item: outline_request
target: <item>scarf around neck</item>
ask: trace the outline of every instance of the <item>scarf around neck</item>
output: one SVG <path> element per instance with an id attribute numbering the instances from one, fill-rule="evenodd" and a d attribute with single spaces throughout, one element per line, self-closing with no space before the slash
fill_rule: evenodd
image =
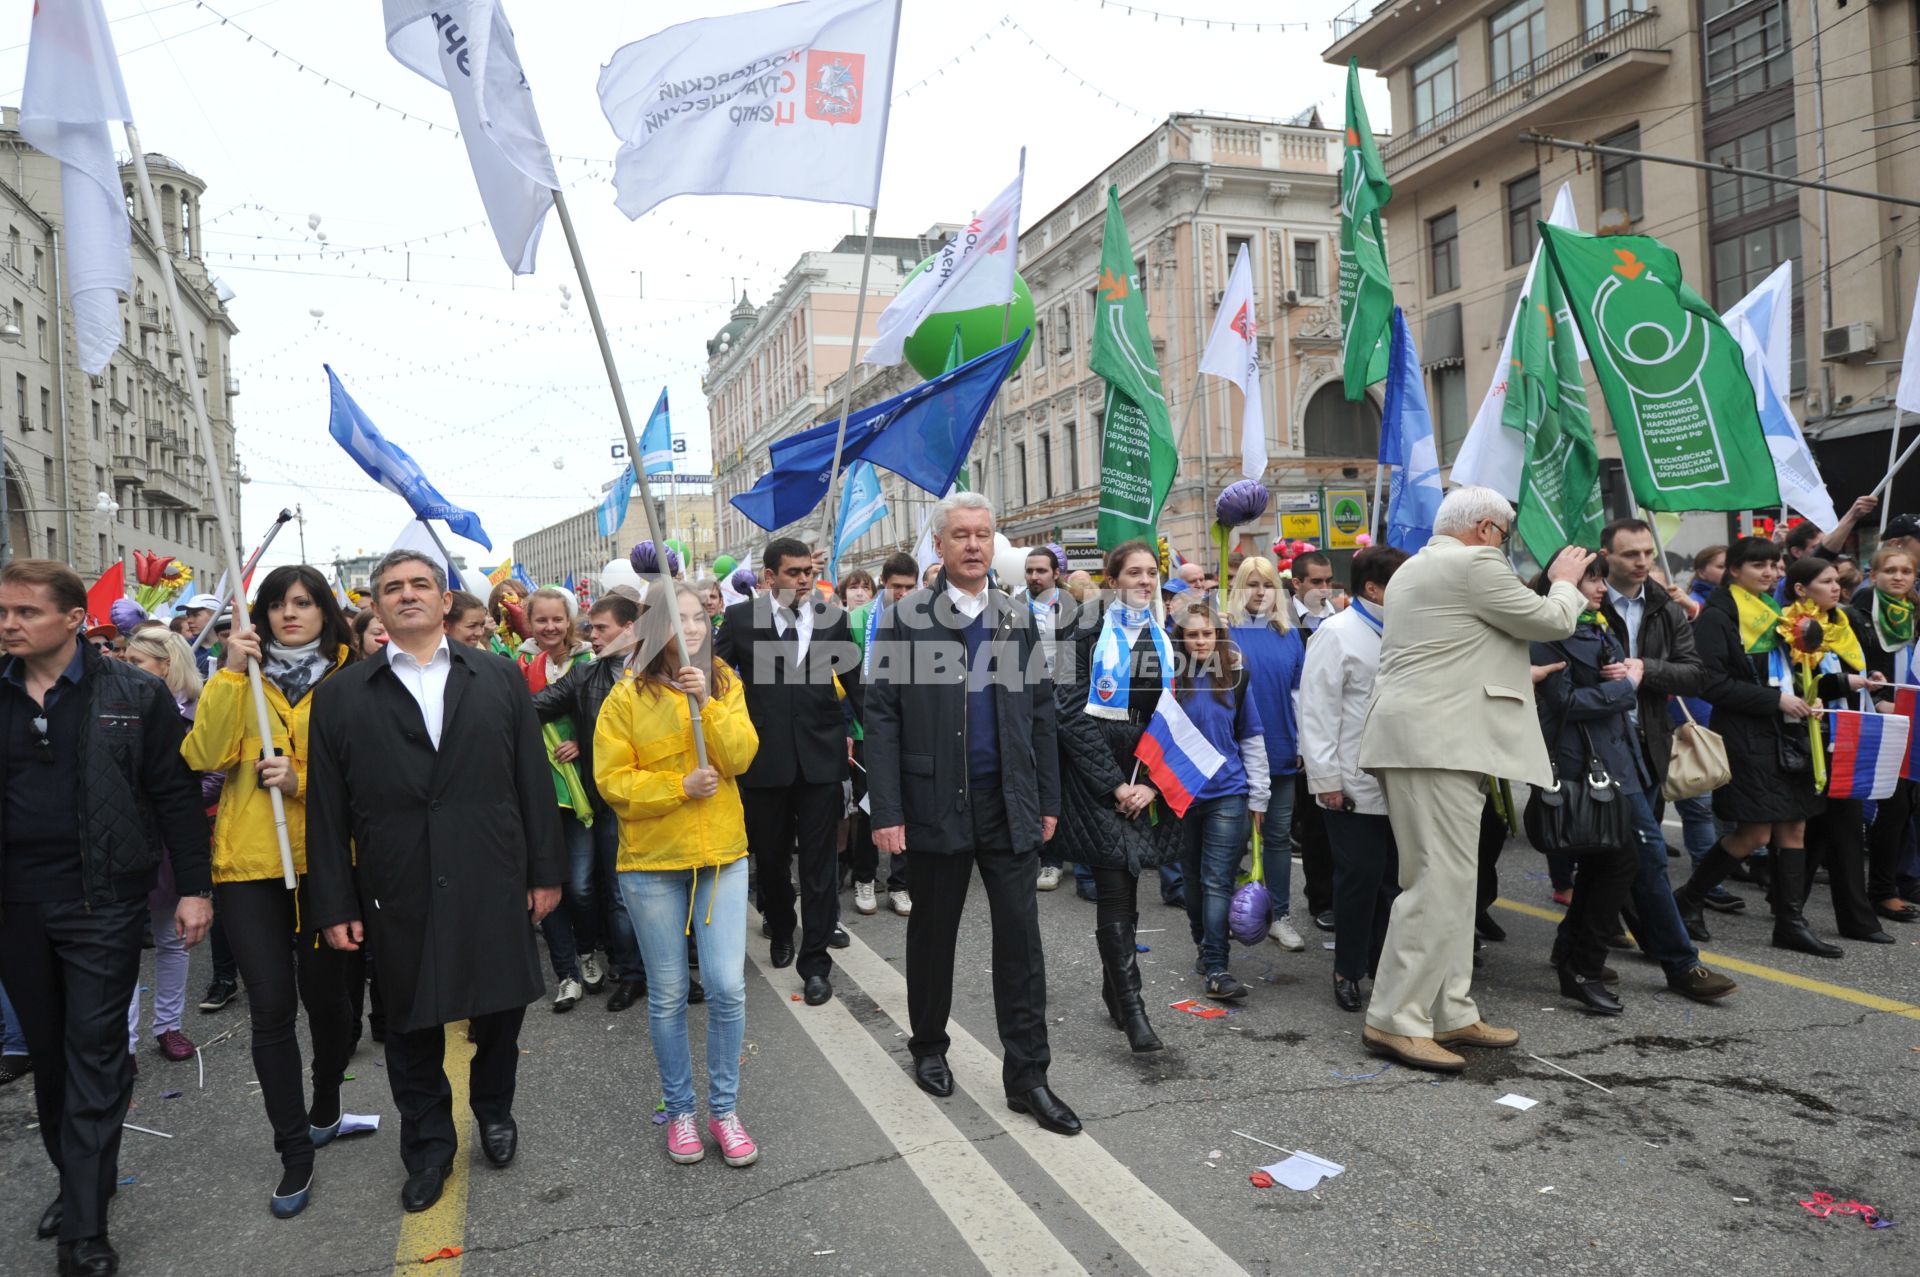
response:
<path id="1" fill-rule="evenodd" d="M 1729 592 L 1737 610 L 1739 637 L 1743 651 L 1749 654 L 1763 654 L 1772 652 L 1779 641 L 1777 629 L 1781 616 L 1780 606 L 1772 597 L 1756 594 L 1736 584 L 1729 583 Z"/>
<path id="2" fill-rule="evenodd" d="M 331 658 L 321 651 L 322 640 L 317 638 L 309 643 L 297 646 L 289 646 L 269 640 L 261 667 L 262 674 L 279 689 L 290 705 L 297 704 L 327 674 L 332 664 Z"/>
<path id="3" fill-rule="evenodd" d="M 1914 643 L 1916 629 L 1914 601 L 1911 596 L 1896 596 L 1888 594 L 1876 588 L 1874 592 L 1872 616 L 1876 634 L 1882 646 L 1891 652 Z"/>
<path id="4" fill-rule="evenodd" d="M 1148 609 L 1132 609 L 1117 601 L 1107 609 L 1094 649 L 1092 676 L 1085 711 L 1090 716 L 1118 721 L 1128 720 L 1131 685 L 1130 645 L 1122 640 L 1125 629 L 1138 626 L 1150 637 L 1159 661 L 1162 691 L 1171 692 L 1175 665 L 1172 644 L 1164 629 Z"/>

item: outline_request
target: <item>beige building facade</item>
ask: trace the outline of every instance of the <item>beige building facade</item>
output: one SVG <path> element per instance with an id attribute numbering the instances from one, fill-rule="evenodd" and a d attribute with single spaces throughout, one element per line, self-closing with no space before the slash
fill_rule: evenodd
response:
<path id="1" fill-rule="evenodd" d="M 541 585 L 565 581 L 570 575 L 599 592 L 600 577 L 607 562 L 628 555 L 633 545 L 651 537 L 643 504 L 636 494 L 629 502 L 625 520 L 611 538 L 599 535 L 597 505 L 517 540 L 512 545 L 512 560 Z M 647 480 L 668 539 L 686 542 L 696 571 L 710 567 L 714 554 L 713 485 L 708 475 L 655 474 Z"/>
<path id="2" fill-rule="evenodd" d="M 1495 375 L 1502 342 L 1544 216 L 1567 184 L 1583 230 L 1618 228 L 1656 237 L 1678 252 L 1687 281 L 1723 311 L 1788 259 L 1795 267 L 1793 401 L 1840 509 L 1884 474 L 1894 392 L 1920 261 L 1914 208 L 1675 165 L 1569 151 L 1522 139 L 1529 133 L 1844 185 L 1911 199 L 1919 197 L 1920 6 L 1905 0 L 1452 0 L 1364 0 L 1339 24 L 1326 60 L 1343 65 L 1350 55 L 1388 80 L 1392 128 L 1380 151 L 1395 196 L 1385 212 L 1391 280 L 1420 344 L 1443 462 L 1451 461 Z M 1619 455 L 1603 403 L 1588 380 L 1603 457 Z M 1631 502 L 1613 465 L 1602 479 L 1614 510 Z M 1896 487 L 1896 505 L 1920 509 L 1920 475 Z"/>
<path id="3" fill-rule="evenodd" d="M 205 269 L 199 230 L 204 183 L 183 165 L 156 152 L 147 155 L 167 243 L 153 244 L 129 163 L 121 171 L 133 220 L 133 289 L 122 305 L 122 345 L 99 378 L 79 370 L 66 283 L 67 250 L 59 164 L 29 147 L 18 131 L 16 108 L 0 109 L 0 211 L 6 236 L 0 252 L 0 390 L 7 400 L 0 424 L 5 443 L 8 552 L 64 559 L 90 580 L 115 561 L 129 561 L 133 549 L 172 555 L 193 568 L 199 589 L 213 589 L 221 562 L 209 483 L 221 481 L 236 512 L 243 475 L 235 454 L 233 402 L 240 389 L 231 367 L 231 343 L 236 331 L 222 287 Z M 190 377 L 200 378 L 219 451 L 210 467 L 201 455 L 189 395 Z M 173 260 L 185 313 L 174 314 L 164 300 L 158 253 L 165 251 Z"/>

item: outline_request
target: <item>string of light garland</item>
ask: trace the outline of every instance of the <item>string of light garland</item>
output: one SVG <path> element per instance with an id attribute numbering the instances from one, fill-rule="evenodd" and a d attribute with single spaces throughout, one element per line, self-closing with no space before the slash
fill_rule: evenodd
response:
<path id="1" fill-rule="evenodd" d="M 1103 91 L 1050 52 L 1016 21 L 1009 15 L 1002 18 L 1002 25 L 1026 38 L 1028 46 L 1047 62 L 1058 68 L 1065 77 L 1076 80 L 1080 86 L 1119 109 L 1129 112 L 1140 118 L 1153 121 L 1162 117 L 1139 109 Z"/>
<path id="2" fill-rule="evenodd" d="M 1334 19 L 1278 21 L 1212 18 L 1168 12 L 1120 0 L 1081 0 L 1082 3 L 1095 2 L 1102 11 L 1132 17 L 1142 17 L 1186 27 L 1233 32 L 1266 32 L 1309 31 L 1333 27 Z"/>
<path id="3" fill-rule="evenodd" d="M 268 260 L 325 258 L 374 253 L 404 251 L 412 247 L 450 238 L 487 227 L 487 221 L 483 218 L 458 227 L 380 244 L 351 247 L 327 247 L 272 253 L 251 253 L 239 250 L 205 250 L 207 256 L 218 256 L 234 260 Z M 251 210 L 266 211 L 263 203 L 245 206 Z M 243 235 L 243 232 L 223 231 L 218 234 Z"/>
<path id="4" fill-rule="evenodd" d="M 926 75 L 903 89 L 896 90 L 889 101 L 896 103 L 909 97 L 915 92 L 944 77 L 948 69 L 963 62 L 991 40 L 994 34 L 994 28 L 989 28 L 963 49 L 948 59 Z M 1011 15 L 1003 15 L 1003 19 Z"/>

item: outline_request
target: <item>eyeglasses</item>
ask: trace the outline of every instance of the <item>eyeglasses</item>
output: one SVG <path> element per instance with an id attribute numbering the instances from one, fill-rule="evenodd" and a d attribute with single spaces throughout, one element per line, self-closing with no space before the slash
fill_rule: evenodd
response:
<path id="1" fill-rule="evenodd" d="M 1504 526 L 1499 525 L 1493 520 L 1487 520 L 1488 523 L 1494 524 L 1499 536 L 1500 548 L 1505 549 L 1510 542 L 1513 532 L 1513 528 L 1511 524 Z"/>
<path id="2" fill-rule="evenodd" d="M 49 737 L 49 724 L 45 714 L 33 716 L 30 721 L 32 728 L 38 735 L 38 739 L 35 743 L 40 761 L 52 761 L 53 757 L 52 743 Z"/>

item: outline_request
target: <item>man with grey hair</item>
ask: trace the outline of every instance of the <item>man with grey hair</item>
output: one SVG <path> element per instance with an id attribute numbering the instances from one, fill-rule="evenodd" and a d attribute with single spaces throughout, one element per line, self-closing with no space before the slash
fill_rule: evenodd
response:
<path id="1" fill-rule="evenodd" d="M 369 944 L 388 1015 L 385 1047 L 388 1079 L 401 1117 L 400 1152 L 409 1176 L 400 1196 L 407 1212 L 424 1211 L 438 1200 L 458 1148 L 450 1089 L 443 1067 L 444 1025 L 465 1019 L 474 1048 L 469 1091 L 484 1155 L 495 1167 L 509 1164 L 518 1146 L 512 1107 L 524 1009 L 544 991 L 532 929 L 558 903 L 565 859 L 550 766 L 531 699 L 514 664 L 488 652 L 448 643 L 443 624 L 450 602 L 444 570 L 417 551 L 399 548 L 382 559 L 371 576 L 372 605 L 390 638 L 381 654 L 348 665 L 315 689 L 310 728 L 306 835 L 310 895 L 303 905 L 312 924 L 336 950 Z"/>
<path id="2" fill-rule="evenodd" d="M 1050 1090 L 1044 961 L 1034 888 L 1040 850 L 1054 835 L 1061 802 L 1053 688 L 1032 616 L 1022 604 L 989 583 L 995 527 L 990 503 L 978 493 L 958 493 L 937 504 L 931 524 L 943 565 L 934 586 L 909 594 L 886 613 L 875 636 L 865 719 L 874 840 L 880 850 L 895 854 L 911 849 L 906 872 L 914 902 L 905 942 L 913 1078 L 922 1089 L 938 1097 L 951 1096 L 955 1082 L 946 1062 L 957 934 L 973 871 L 978 867 L 992 916 L 992 984 L 1003 1053 L 1003 1089 L 1009 1109 L 1032 1116 L 1043 1129 L 1069 1136 L 1081 1131 L 1080 1119 Z"/>
<path id="3" fill-rule="evenodd" d="M 1528 643 L 1570 637 L 1586 601 L 1576 586 L 1595 556 L 1585 548 L 1566 546 L 1547 568 L 1551 589 L 1544 598 L 1522 584 L 1503 554 L 1516 520 L 1513 508 L 1492 489 L 1463 486 L 1445 495 L 1429 543 L 1395 573 L 1388 587 L 1378 670 L 1362 733 L 1358 766 L 1381 777 L 1397 846 L 1402 891 L 1393 906 L 1363 1035 L 1367 1050 L 1419 1068 L 1459 1072 L 1465 1061 L 1445 1046 L 1510 1047 L 1518 1033 L 1485 1024 L 1470 994 L 1479 830 L 1489 776 L 1548 786 L 1553 777 L 1534 704 Z"/>

